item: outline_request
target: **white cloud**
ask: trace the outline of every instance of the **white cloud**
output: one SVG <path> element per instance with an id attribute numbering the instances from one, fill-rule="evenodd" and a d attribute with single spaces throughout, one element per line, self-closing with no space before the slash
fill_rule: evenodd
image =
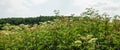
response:
<path id="1" fill-rule="evenodd" d="M 47 2 L 47 0 L 0 0 L 0 10 L 1 10 L 8 16 L 35 16 L 36 14 L 37 13 L 32 10 L 34 9 L 31 9 L 33 5 L 34 6 L 43 4 Z M 2 16 L 4 16 L 3 14 Z M 4 8 L 5 8 L 5 9 L 4 10 Z"/>
<path id="2" fill-rule="evenodd" d="M 69 14 L 74 13 L 79 15 L 80 13 L 80 12 L 84 11 L 85 8 L 87 8 L 91 7 L 101 11 L 102 12 L 108 12 L 108 13 L 113 15 L 117 14 L 120 15 L 119 12 L 120 14 L 120 0 L 0 0 L 0 16 L 33 16 L 42 15 L 40 14 L 45 15 L 53 15 L 52 12 L 53 14 L 53 10 L 61 10 L 59 11 L 63 13 L 62 14 L 66 15 Z"/>
<path id="3" fill-rule="evenodd" d="M 36 5 L 45 3 L 46 2 L 48 1 L 46 0 L 29 0 L 32 4 L 36 4 Z"/>
<path id="4" fill-rule="evenodd" d="M 103 12 L 106 12 L 113 15 L 118 14 L 120 15 L 119 13 L 120 11 L 119 7 L 120 9 L 120 0 L 74 0 L 73 3 L 73 5 L 77 7 L 80 7 L 83 8 L 81 7 L 88 8 L 90 7 L 91 9 L 91 7 L 99 10 Z"/>
<path id="5" fill-rule="evenodd" d="M 93 4 L 95 3 L 93 1 L 95 0 L 73 0 L 73 5 L 76 6 L 83 6 L 81 7 L 85 6 L 83 7 L 89 7 Z M 92 3 L 92 4 L 91 5 L 91 3 Z"/>

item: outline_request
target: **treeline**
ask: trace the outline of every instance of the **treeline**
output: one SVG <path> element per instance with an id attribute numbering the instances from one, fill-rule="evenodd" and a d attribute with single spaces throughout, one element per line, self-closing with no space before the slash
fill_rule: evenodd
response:
<path id="1" fill-rule="evenodd" d="M 39 17 L 35 17 L 21 18 L 1 18 L 0 21 L 0 31 L 2 29 L 3 25 L 7 23 L 13 25 L 27 24 L 32 26 L 32 25 L 36 24 L 40 24 L 40 22 L 53 21 L 53 20 L 58 18 L 62 18 L 63 16 L 38 16 Z M 64 16 L 65 17 L 72 17 L 70 16 Z"/>
<path id="2" fill-rule="evenodd" d="M 51 16 L 38 16 L 40 17 L 35 17 L 23 18 L 4 18 L 0 19 L 0 24 L 4 24 L 8 23 L 13 25 L 26 24 L 31 24 L 29 25 L 34 24 L 39 24 L 39 22 L 51 21 L 57 17 Z"/>
<path id="3" fill-rule="evenodd" d="M 11 24 L 12 25 L 18 25 L 23 24 L 27 24 L 31 25 L 38 24 L 41 22 L 50 21 L 52 21 L 58 17 L 52 16 L 38 16 L 40 17 L 35 17 L 23 18 L 1 18 L 0 21 L 0 30 L 2 30 L 3 25 L 7 23 Z"/>

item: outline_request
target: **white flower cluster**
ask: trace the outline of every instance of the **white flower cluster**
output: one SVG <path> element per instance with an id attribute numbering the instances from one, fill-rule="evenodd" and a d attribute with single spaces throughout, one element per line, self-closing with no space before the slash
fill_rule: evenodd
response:
<path id="1" fill-rule="evenodd" d="M 75 43 L 79 44 L 83 43 L 79 40 L 76 40 Z"/>
<path id="2" fill-rule="evenodd" d="M 95 43 L 97 39 L 98 38 L 93 38 L 89 40 L 88 43 Z"/>

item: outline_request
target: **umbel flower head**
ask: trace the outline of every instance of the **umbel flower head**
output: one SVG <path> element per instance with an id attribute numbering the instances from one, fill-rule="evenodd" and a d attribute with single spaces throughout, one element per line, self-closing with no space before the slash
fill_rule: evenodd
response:
<path id="1" fill-rule="evenodd" d="M 92 35 L 89 35 L 85 36 L 80 36 L 80 39 L 84 40 L 88 40 L 92 38 L 94 36 Z"/>
<path id="2" fill-rule="evenodd" d="M 82 41 L 78 40 L 76 40 L 75 42 L 74 40 L 73 46 L 77 46 L 78 47 L 82 45 Z"/>
<path id="3" fill-rule="evenodd" d="M 79 40 L 76 40 L 75 43 L 79 44 L 83 43 Z"/>
<path id="4" fill-rule="evenodd" d="M 93 38 L 89 40 L 88 43 L 95 43 L 97 39 L 98 38 Z"/>

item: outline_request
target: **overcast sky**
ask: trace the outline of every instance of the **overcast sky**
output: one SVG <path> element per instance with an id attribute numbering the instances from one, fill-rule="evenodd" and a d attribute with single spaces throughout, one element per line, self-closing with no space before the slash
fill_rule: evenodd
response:
<path id="1" fill-rule="evenodd" d="M 85 8 L 91 8 L 91 7 L 95 9 L 100 11 L 101 12 L 106 12 L 111 15 L 116 15 L 116 14 L 120 15 L 120 0 L 0 0 L 0 18 L 9 17 L 26 17 L 30 16 L 30 17 L 34 16 L 45 15 L 54 15 L 53 10 L 60 10 L 60 11 L 62 15 L 66 15 L 74 13 L 77 15 L 78 15 L 82 12 L 83 12 Z"/>

